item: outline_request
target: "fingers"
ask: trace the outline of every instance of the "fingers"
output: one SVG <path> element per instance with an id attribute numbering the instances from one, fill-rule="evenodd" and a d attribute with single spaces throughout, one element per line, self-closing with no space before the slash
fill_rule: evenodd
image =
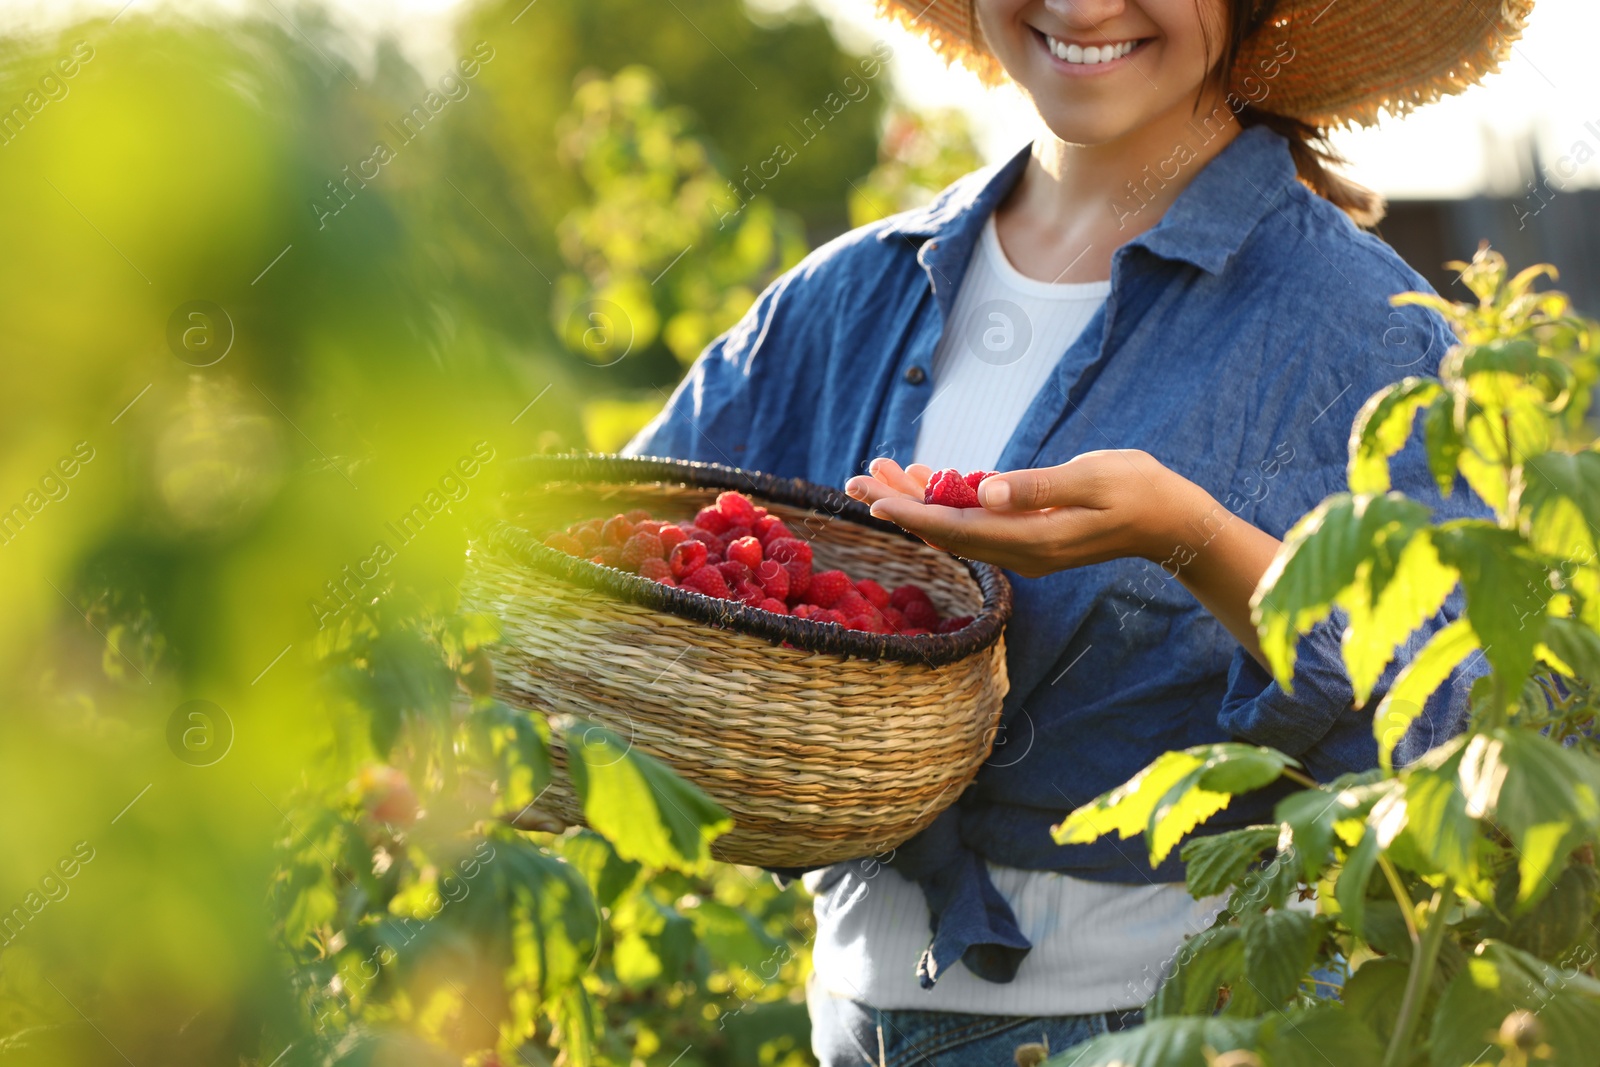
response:
<path id="1" fill-rule="evenodd" d="M 904 495 L 880 480 L 869 476 L 858 475 L 851 478 L 846 482 L 845 489 L 847 495 L 870 504 L 887 499 L 905 499 Z M 916 497 L 921 500 L 921 493 Z"/>
<path id="2" fill-rule="evenodd" d="M 873 477 L 905 495 L 921 499 L 924 493 L 927 477 L 931 476 L 931 470 L 923 465 L 912 464 L 928 472 L 920 481 L 914 477 L 894 460 L 886 457 L 881 457 L 870 462 L 869 469 Z"/>
<path id="3" fill-rule="evenodd" d="M 1049 508 L 1076 506 L 1096 507 L 1103 486 L 1106 458 L 1116 453 L 1085 453 L 1057 466 L 1018 470 L 996 474 L 983 480 L 978 487 L 979 502 L 988 510 L 1004 512 L 1033 511 Z"/>
<path id="4" fill-rule="evenodd" d="M 925 493 L 927 484 L 934 474 L 934 469 L 925 464 L 913 463 L 904 468 L 906 475 L 915 481 L 921 491 Z"/>

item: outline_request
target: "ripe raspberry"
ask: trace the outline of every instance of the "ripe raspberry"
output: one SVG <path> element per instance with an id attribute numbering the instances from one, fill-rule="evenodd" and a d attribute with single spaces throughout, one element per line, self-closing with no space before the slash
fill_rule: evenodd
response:
<path id="1" fill-rule="evenodd" d="M 733 524 L 716 506 L 707 506 L 698 511 L 692 523 L 703 530 L 716 534 L 722 534 Z"/>
<path id="2" fill-rule="evenodd" d="M 842 626 L 846 624 L 845 618 L 837 612 L 830 609 L 823 609 L 813 616 L 813 621 L 828 623 L 834 623 Z"/>
<path id="3" fill-rule="evenodd" d="M 951 468 L 936 472 L 926 485 L 924 503 L 932 505 L 939 505 L 956 508 L 975 508 L 980 506 L 975 489 L 966 483 L 959 471 Z"/>
<path id="4" fill-rule="evenodd" d="M 763 506 L 755 506 L 752 510 L 757 521 L 768 516 L 769 512 L 767 508 Z"/>
<path id="5" fill-rule="evenodd" d="M 699 569 L 706 564 L 708 552 L 704 543 L 697 540 L 683 542 L 673 548 L 669 561 L 672 576 L 679 580 Z"/>
<path id="6" fill-rule="evenodd" d="M 791 538 L 775 538 L 764 546 L 766 556 L 781 563 L 802 562 L 809 566 L 814 561 L 811 547 L 807 542 L 790 537 Z"/>
<path id="7" fill-rule="evenodd" d="M 737 561 L 744 564 L 753 570 L 759 566 L 763 559 L 762 547 L 759 541 L 753 536 L 745 536 L 732 541 L 729 545 L 725 553 L 727 559 Z"/>
<path id="8" fill-rule="evenodd" d="M 688 539 L 699 541 L 707 545 L 708 549 L 720 550 L 722 542 L 721 536 L 698 526 L 690 526 L 684 531 Z"/>
<path id="9" fill-rule="evenodd" d="M 937 625 L 937 632 L 943 634 L 953 633 L 965 627 L 974 621 L 974 616 L 968 615 L 962 615 L 944 619 Z"/>
<path id="10" fill-rule="evenodd" d="M 999 472 L 977 470 L 977 471 L 968 472 L 963 479 L 969 487 L 976 491 L 979 484 L 985 479 Z"/>
<path id="11" fill-rule="evenodd" d="M 910 628 L 901 631 L 901 636 L 923 636 L 930 635 L 931 631 L 924 628 Z"/>
<path id="12" fill-rule="evenodd" d="M 619 547 L 626 542 L 633 532 L 632 522 L 622 515 L 617 515 L 605 521 L 601 531 L 600 541 L 602 545 L 614 545 Z"/>
<path id="13" fill-rule="evenodd" d="M 568 532 L 578 540 L 586 554 L 591 554 L 598 549 L 600 542 L 600 529 L 602 524 L 598 520 L 574 525 Z"/>
<path id="14" fill-rule="evenodd" d="M 717 507 L 730 523 L 735 524 L 751 525 L 756 521 L 755 506 L 747 496 L 734 491 L 727 491 L 720 494 L 717 499 Z"/>
<path id="15" fill-rule="evenodd" d="M 938 610 L 929 600 L 913 600 L 907 604 L 903 611 L 904 617 L 911 627 L 932 630 L 937 627 L 941 620 Z"/>
<path id="16" fill-rule="evenodd" d="M 708 596 L 721 599 L 729 599 L 731 595 L 727 583 L 722 574 L 713 567 L 703 566 L 679 580 L 682 588 L 694 590 Z"/>
<path id="17" fill-rule="evenodd" d="M 847 616 L 844 623 L 847 629 L 868 632 L 874 632 L 874 621 L 863 615 L 854 615 L 852 616 Z"/>
<path id="18" fill-rule="evenodd" d="M 659 582 L 672 578 L 671 566 L 666 560 L 657 557 L 644 559 L 638 566 L 637 573 L 642 577 Z"/>
<path id="19" fill-rule="evenodd" d="M 870 615 L 875 611 L 869 602 L 852 588 L 847 588 L 845 592 L 828 606 L 839 612 L 847 618 L 859 615 Z"/>
<path id="20" fill-rule="evenodd" d="M 648 519 L 634 524 L 634 533 L 646 532 L 654 534 L 659 534 L 663 527 L 669 525 L 661 520 Z"/>
<path id="21" fill-rule="evenodd" d="M 843 571 L 831 570 L 818 573 L 812 576 L 807 596 L 810 601 L 824 608 L 831 608 L 847 592 L 852 590 L 852 585 L 847 575 Z"/>
<path id="22" fill-rule="evenodd" d="M 770 538 L 770 531 L 775 527 L 783 526 L 782 520 L 776 516 L 767 515 L 757 519 L 752 525 L 752 534 L 758 538 L 764 545 Z"/>
<path id="23" fill-rule="evenodd" d="M 797 618 L 808 619 L 812 619 L 823 610 L 811 604 L 805 603 L 801 603 L 794 606 L 790 614 Z"/>
<path id="24" fill-rule="evenodd" d="M 895 589 L 890 597 L 890 605 L 904 612 L 909 603 L 915 600 L 931 603 L 931 599 L 926 591 L 921 587 L 914 584 L 905 584 Z"/>
<path id="25" fill-rule="evenodd" d="M 882 609 L 882 613 L 890 631 L 899 632 L 908 628 L 909 624 L 904 614 L 892 607 Z"/>
<path id="26" fill-rule="evenodd" d="M 647 509 L 641 508 L 637 508 L 624 513 L 624 517 L 630 522 L 636 524 L 650 519 L 650 513 Z"/>
<path id="27" fill-rule="evenodd" d="M 648 532 L 634 533 L 622 547 L 622 564 L 627 569 L 637 571 L 639 564 L 648 559 L 662 559 L 664 555 L 663 545 L 658 535 Z"/>
<path id="28" fill-rule="evenodd" d="M 757 606 L 764 610 L 781 615 L 788 615 L 789 611 L 786 605 L 782 599 L 767 597 Z"/>
<path id="29" fill-rule="evenodd" d="M 619 546 L 606 544 L 601 546 L 598 553 L 599 558 L 604 565 L 612 567 L 620 567 L 622 563 L 622 551 Z"/>
<path id="30" fill-rule="evenodd" d="M 562 532 L 555 532 L 548 535 L 544 540 L 545 545 L 572 556 L 583 556 L 585 552 L 583 545 L 578 539 L 570 534 Z"/>
<path id="31" fill-rule="evenodd" d="M 881 609 L 888 608 L 891 602 L 890 595 L 877 581 L 866 579 L 856 583 L 856 591 L 876 608 Z"/>
<path id="32" fill-rule="evenodd" d="M 605 560 L 603 556 L 597 552 L 595 554 L 589 557 L 589 561 L 596 564 L 605 565 Z"/>
<path id="33" fill-rule="evenodd" d="M 665 551 L 669 552 L 679 544 L 687 539 L 687 535 L 681 527 L 669 524 L 662 527 L 658 535 L 661 539 Z"/>
<path id="34" fill-rule="evenodd" d="M 767 599 L 763 590 L 759 584 L 751 580 L 735 582 L 732 589 L 733 598 L 751 606 L 759 607 L 762 601 Z"/>
<path id="35" fill-rule="evenodd" d="M 740 582 L 754 582 L 754 573 L 751 568 L 740 562 L 731 560 L 714 565 L 717 569 L 731 585 Z"/>
<path id="36" fill-rule="evenodd" d="M 741 538 L 751 536 L 751 527 L 745 524 L 733 524 L 721 536 L 725 545 Z"/>
<path id="37" fill-rule="evenodd" d="M 760 582 L 769 597 L 785 602 L 789 599 L 790 581 L 788 573 L 782 565 L 772 560 L 764 560 L 755 568 L 756 580 Z"/>
<path id="38" fill-rule="evenodd" d="M 677 588 L 680 584 L 671 577 L 666 577 L 659 580 L 659 584 L 669 587 Z"/>

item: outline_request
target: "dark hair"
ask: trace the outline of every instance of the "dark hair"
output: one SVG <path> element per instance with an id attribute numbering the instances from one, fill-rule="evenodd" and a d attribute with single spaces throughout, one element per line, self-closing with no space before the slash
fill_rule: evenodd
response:
<path id="1" fill-rule="evenodd" d="M 1372 227 L 1384 216 L 1386 204 L 1380 195 L 1344 176 L 1336 170 L 1347 162 L 1329 143 L 1326 129 L 1248 104 L 1236 113 L 1242 127 L 1263 126 L 1277 133 L 1288 141 L 1299 179 L 1312 190 L 1346 212 L 1359 226 Z M 1214 76 L 1225 90 L 1243 41 L 1268 21 L 1278 5 L 1278 0 L 1228 0 L 1229 22 L 1221 59 L 1214 69 Z"/>

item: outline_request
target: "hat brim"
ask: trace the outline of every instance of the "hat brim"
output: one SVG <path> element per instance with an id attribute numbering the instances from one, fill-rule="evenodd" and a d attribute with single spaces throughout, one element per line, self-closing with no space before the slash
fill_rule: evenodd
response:
<path id="1" fill-rule="evenodd" d="M 1464 91 L 1498 69 L 1520 37 L 1535 0 L 1279 0 L 1270 19 L 1241 44 L 1229 87 L 1239 98 L 1264 110 L 1322 127 L 1372 125 L 1384 114 L 1401 115 L 1436 99 Z M 1005 71 L 983 42 L 972 0 L 876 0 L 878 11 L 921 35 L 945 61 L 963 66 L 991 85 L 1006 81 Z"/>

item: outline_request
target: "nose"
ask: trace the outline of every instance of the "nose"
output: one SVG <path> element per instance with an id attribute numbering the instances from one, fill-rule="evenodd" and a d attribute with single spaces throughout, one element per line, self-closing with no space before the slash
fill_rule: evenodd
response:
<path id="1" fill-rule="evenodd" d="M 1126 0 L 1045 0 L 1046 9 L 1072 27 L 1093 28 L 1121 14 L 1127 6 Z"/>

